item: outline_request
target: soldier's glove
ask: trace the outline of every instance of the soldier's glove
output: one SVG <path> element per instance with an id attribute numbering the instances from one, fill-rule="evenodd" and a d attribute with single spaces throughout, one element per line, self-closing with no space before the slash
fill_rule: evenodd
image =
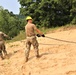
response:
<path id="1" fill-rule="evenodd" d="M 40 37 L 40 35 L 38 34 L 35 36 Z"/>
<path id="2" fill-rule="evenodd" d="M 45 35 L 43 34 L 40 36 L 45 37 Z"/>

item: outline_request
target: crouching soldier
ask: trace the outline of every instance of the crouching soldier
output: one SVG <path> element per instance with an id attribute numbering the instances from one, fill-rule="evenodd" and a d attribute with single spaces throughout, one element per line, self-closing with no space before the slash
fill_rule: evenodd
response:
<path id="1" fill-rule="evenodd" d="M 32 44 L 34 48 L 36 57 L 38 58 L 39 56 L 39 51 L 38 47 L 39 45 L 37 40 L 36 37 L 35 30 L 40 36 L 45 37 L 45 35 L 37 28 L 35 24 L 32 23 L 33 21 L 31 17 L 29 16 L 26 18 L 27 22 L 27 23 L 25 27 L 26 35 L 26 50 L 25 51 L 26 61 L 27 63 L 29 55 L 31 44 Z"/>
<path id="2" fill-rule="evenodd" d="M 7 57 L 7 53 L 5 45 L 4 38 L 9 38 L 6 34 L 0 31 L 0 56 L 3 60 L 5 56 L 6 57 Z M 4 52 L 4 57 L 3 55 Z M 2 52 L 3 52 L 3 53 L 2 54 Z"/>

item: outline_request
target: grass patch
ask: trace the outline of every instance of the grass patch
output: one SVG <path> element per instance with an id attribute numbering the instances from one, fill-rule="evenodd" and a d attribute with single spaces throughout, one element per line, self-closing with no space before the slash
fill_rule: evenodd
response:
<path id="1" fill-rule="evenodd" d="M 20 35 L 19 33 L 16 37 L 12 38 L 12 40 L 8 40 L 6 41 L 7 43 L 12 42 L 23 40 L 26 38 L 25 35 L 25 31 L 20 31 Z"/>

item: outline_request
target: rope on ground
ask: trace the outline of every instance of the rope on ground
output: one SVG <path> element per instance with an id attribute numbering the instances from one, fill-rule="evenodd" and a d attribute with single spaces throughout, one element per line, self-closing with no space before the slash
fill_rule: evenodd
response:
<path id="1" fill-rule="evenodd" d="M 76 42 L 72 41 L 70 41 L 59 39 L 51 37 L 45 36 L 47 38 L 59 41 L 70 43 L 76 44 Z"/>

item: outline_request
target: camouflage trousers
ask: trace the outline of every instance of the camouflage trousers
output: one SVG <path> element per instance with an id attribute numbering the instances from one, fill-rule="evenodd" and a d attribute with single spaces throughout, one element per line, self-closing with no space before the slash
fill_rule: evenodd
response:
<path id="1" fill-rule="evenodd" d="M 33 45 L 35 52 L 36 57 L 39 56 L 39 51 L 38 47 L 39 45 L 37 39 L 36 41 L 36 36 L 31 36 L 33 37 L 27 37 L 26 42 L 26 46 L 25 55 L 27 59 L 29 56 L 30 49 L 31 45 Z"/>
<path id="2" fill-rule="evenodd" d="M 3 51 L 4 55 L 7 55 L 7 53 L 4 43 L 4 41 L 0 41 L 0 56 L 3 60 L 4 58 L 2 53 Z"/>

